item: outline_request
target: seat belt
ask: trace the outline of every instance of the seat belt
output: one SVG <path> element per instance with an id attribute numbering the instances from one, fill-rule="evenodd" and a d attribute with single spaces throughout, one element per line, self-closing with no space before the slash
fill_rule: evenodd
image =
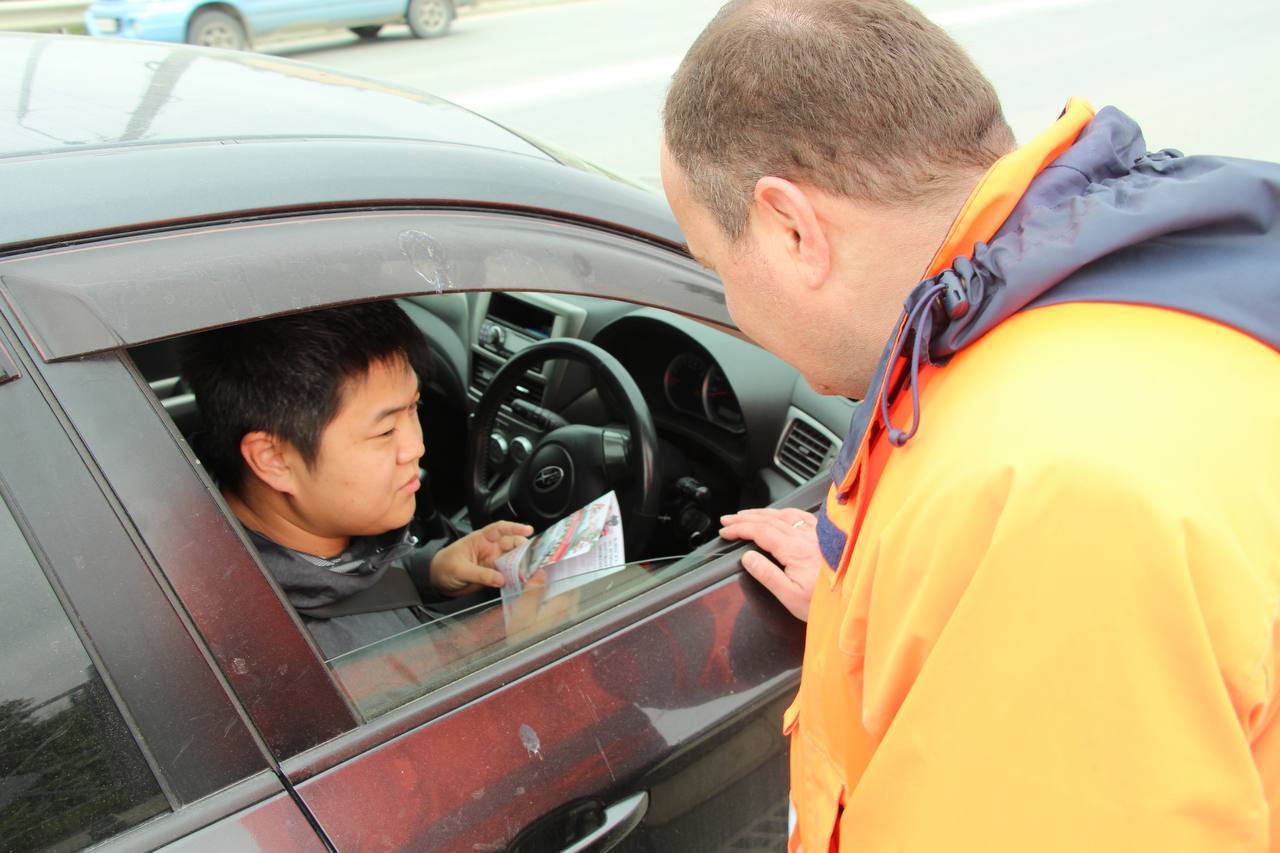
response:
<path id="1" fill-rule="evenodd" d="M 308 608 L 297 608 L 298 614 L 317 619 L 328 619 L 344 616 L 406 608 L 423 608 L 423 601 L 407 571 L 401 565 L 391 565 L 373 585 L 343 600 L 330 605 Z"/>

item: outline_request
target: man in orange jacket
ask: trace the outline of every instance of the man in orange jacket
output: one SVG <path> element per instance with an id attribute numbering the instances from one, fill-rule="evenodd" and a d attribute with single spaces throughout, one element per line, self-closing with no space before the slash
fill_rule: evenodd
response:
<path id="1" fill-rule="evenodd" d="M 793 849 L 868 851 L 1280 851 L 1280 672 L 1280 166 L 1146 149 L 1137 125 L 1121 112 L 1072 99 L 1053 126 L 1017 149 L 991 86 L 943 31 L 900 0 L 750 0 L 728 4 L 695 43 L 673 79 L 664 114 L 663 184 L 694 255 L 722 276 L 731 313 L 745 333 L 789 361 L 819 391 L 862 398 L 821 512 L 751 510 L 726 518 L 722 535 L 756 542 L 743 565 L 808 625 L 802 685 L 784 724 L 792 737 Z"/>

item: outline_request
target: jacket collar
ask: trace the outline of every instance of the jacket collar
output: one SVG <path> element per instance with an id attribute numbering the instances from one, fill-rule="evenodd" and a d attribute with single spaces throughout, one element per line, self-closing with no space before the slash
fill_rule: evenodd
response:
<path id="1" fill-rule="evenodd" d="M 419 542 L 406 526 L 377 536 L 354 537 L 343 553 L 333 558 L 326 558 L 287 548 L 256 531 L 246 528 L 264 563 L 285 592 L 291 604 L 300 609 L 326 606 L 347 598 L 372 586 L 379 580 L 388 567 L 407 556 Z"/>

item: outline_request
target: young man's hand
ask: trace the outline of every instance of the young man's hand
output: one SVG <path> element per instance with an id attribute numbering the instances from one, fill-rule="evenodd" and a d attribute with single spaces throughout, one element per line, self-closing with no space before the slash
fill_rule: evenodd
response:
<path id="1" fill-rule="evenodd" d="M 493 567 L 499 556 L 523 543 L 534 532 L 530 526 L 514 522 L 500 521 L 490 524 L 441 549 L 430 562 L 430 578 L 432 585 L 443 594 L 454 597 L 470 593 L 485 587 L 502 587 L 505 577 Z"/>
<path id="2" fill-rule="evenodd" d="M 793 508 L 777 509 L 763 508 L 746 510 L 722 517 L 721 537 L 730 540 L 750 540 L 773 556 L 777 563 L 757 551 L 747 551 L 742 557 L 741 562 L 746 571 L 763 585 L 798 619 L 806 622 L 815 582 L 825 561 L 817 542 L 815 515 Z"/>

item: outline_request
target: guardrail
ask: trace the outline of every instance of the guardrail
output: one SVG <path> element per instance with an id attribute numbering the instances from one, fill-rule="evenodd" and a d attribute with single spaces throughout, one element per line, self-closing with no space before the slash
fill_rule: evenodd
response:
<path id="1" fill-rule="evenodd" d="M 0 31 L 69 32 L 83 32 L 83 14 L 89 3 L 83 1 L 71 2 L 65 0 L 0 0 Z"/>

